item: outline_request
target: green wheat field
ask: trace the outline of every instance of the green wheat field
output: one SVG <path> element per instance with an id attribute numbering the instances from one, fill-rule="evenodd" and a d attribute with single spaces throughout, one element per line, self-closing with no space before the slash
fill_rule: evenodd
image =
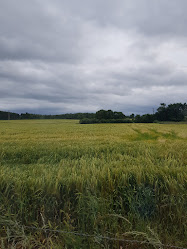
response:
<path id="1" fill-rule="evenodd" d="M 18 121 L 0 121 L 0 248 L 54 248 L 58 249 L 111 248 L 162 248 L 161 243 L 185 247 L 187 243 L 187 124 L 97 124 L 81 125 L 78 120 L 20 120 Z M 100 237 L 84 237 L 69 233 L 65 234 L 55 232 L 50 230 L 68 231 L 94 235 L 100 235 L 114 238 L 137 240 L 149 242 L 149 245 L 108 240 Z M 39 230 L 33 228 L 44 228 Z"/>

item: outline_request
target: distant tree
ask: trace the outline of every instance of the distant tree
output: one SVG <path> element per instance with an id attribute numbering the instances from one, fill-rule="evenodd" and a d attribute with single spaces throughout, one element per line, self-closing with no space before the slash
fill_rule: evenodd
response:
<path id="1" fill-rule="evenodd" d="M 96 112 L 96 118 L 99 119 L 121 119 L 125 118 L 125 115 L 121 112 L 114 112 L 111 110 L 100 110 Z"/>
<path id="2" fill-rule="evenodd" d="M 142 116 L 141 119 L 142 119 L 142 123 L 153 123 L 154 119 L 155 121 L 155 116 L 152 114 L 146 114 Z"/>
<path id="3" fill-rule="evenodd" d="M 114 114 L 112 110 L 108 110 L 107 112 L 106 110 L 106 119 L 113 119 L 114 115 Z"/>
<path id="4" fill-rule="evenodd" d="M 134 122 L 137 123 L 141 123 L 141 116 L 140 115 L 136 115 L 135 118 Z"/>
<path id="5" fill-rule="evenodd" d="M 187 107 L 186 103 L 182 104 L 183 103 L 174 103 L 176 104 L 172 104 L 168 105 L 167 109 L 168 113 L 168 119 L 171 121 L 180 121 L 184 120 L 185 114 Z"/>
<path id="6" fill-rule="evenodd" d="M 16 113 L 8 112 L 0 111 L 0 120 L 8 120 L 10 118 L 12 120 L 20 119 L 20 115 Z"/>
<path id="7" fill-rule="evenodd" d="M 158 108 L 154 118 L 160 121 L 180 121 L 184 120 L 187 111 L 187 107 L 186 103 L 182 104 L 183 103 L 177 103 L 171 104 L 167 106 L 166 105 L 165 103 L 161 103 L 159 108 Z"/>
<path id="8" fill-rule="evenodd" d="M 96 118 L 99 119 L 107 119 L 110 115 L 111 117 L 111 112 L 112 112 L 110 109 L 108 114 L 107 112 L 109 111 L 104 110 L 100 110 L 96 112 Z"/>
<path id="9" fill-rule="evenodd" d="M 163 121 L 167 121 L 168 119 L 167 111 L 166 104 L 165 103 L 161 103 L 159 108 L 157 109 L 156 118 L 158 120 Z"/>
<path id="10" fill-rule="evenodd" d="M 125 117 L 125 115 L 121 112 L 114 112 L 113 114 L 113 118 L 116 119 L 124 119 Z"/>

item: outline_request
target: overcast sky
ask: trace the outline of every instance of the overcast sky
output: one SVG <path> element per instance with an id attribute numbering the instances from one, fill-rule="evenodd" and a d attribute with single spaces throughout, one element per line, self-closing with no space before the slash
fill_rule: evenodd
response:
<path id="1" fill-rule="evenodd" d="M 160 103 L 187 102 L 187 0 L 71 0 L 0 0 L 0 110 L 8 110 L 18 112 L 47 113 L 94 112 L 100 109 L 111 109 L 115 111 L 122 111 L 126 114 L 134 113 L 139 114 L 152 112 L 152 108 L 157 108 Z"/>

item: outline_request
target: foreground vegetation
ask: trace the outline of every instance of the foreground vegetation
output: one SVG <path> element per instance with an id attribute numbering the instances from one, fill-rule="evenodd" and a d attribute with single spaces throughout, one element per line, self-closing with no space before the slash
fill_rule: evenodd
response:
<path id="1" fill-rule="evenodd" d="M 110 248 L 150 248 L 161 248 L 160 243 L 176 245 L 185 247 L 187 242 L 187 128 L 186 124 L 110 124 L 80 125 L 74 120 L 17 120 L 17 121 L 0 121 L 0 233 L 1 241 L 0 248 Z M 127 244 L 100 238 L 82 237 L 71 234 L 61 234 L 52 232 L 47 229 L 72 231 L 128 239 L 135 239 L 149 241 L 152 245 Z M 44 228 L 44 230 L 31 229 L 25 226 L 31 226 L 37 228 Z"/>

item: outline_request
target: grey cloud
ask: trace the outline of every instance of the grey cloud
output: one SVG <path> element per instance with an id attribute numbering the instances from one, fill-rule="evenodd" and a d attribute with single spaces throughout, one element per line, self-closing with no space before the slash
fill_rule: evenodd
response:
<path id="1" fill-rule="evenodd" d="M 46 11 L 45 4 L 43 5 L 39 4 L 39 1 L 33 0 L 32 2 L 28 1 L 19 0 L 19 5 L 12 5 L 12 1 L 8 0 L 9 1 L 2 1 L 0 20 L 0 60 L 33 60 L 56 61 L 64 61 L 68 63 L 76 63 L 80 54 L 77 53 L 79 47 L 78 42 L 80 38 L 79 20 L 72 16 L 68 16 L 63 10 L 55 17 Z"/>
<path id="2" fill-rule="evenodd" d="M 77 15 L 93 22 L 97 22 L 98 24 L 106 26 L 111 25 L 126 29 L 133 29 L 143 33 L 147 35 L 165 35 L 178 35 L 185 36 L 187 31 L 186 30 L 186 26 L 187 18 L 186 14 L 187 4 L 186 0 L 172 0 L 142 0 L 136 1 L 128 0 L 124 1 L 124 0 L 115 1 L 111 0 L 104 1 L 94 0 L 96 1 L 89 0 L 85 0 L 81 1 L 82 4 L 77 3 L 73 0 L 69 1 L 65 1 L 63 5 L 68 5 L 72 12 Z"/>
<path id="3" fill-rule="evenodd" d="M 96 111 L 101 108 L 113 109 L 130 113 L 137 113 L 150 112 L 161 102 L 185 102 L 187 93 L 186 83 L 187 79 L 187 70 L 185 69 L 187 48 L 186 17 L 186 10 L 187 4 L 186 0 L 136 0 L 116 1 L 84 0 L 80 2 L 73 0 L 64 1 L 56 0 L 52 1 L 46 0 L 18 0 L 14 6 L 11 0 L 0 0 L 0 109 L 9 109 L 13 111 L 27 111 L 40 113 L 59 113 L 85 111 Z"/>

